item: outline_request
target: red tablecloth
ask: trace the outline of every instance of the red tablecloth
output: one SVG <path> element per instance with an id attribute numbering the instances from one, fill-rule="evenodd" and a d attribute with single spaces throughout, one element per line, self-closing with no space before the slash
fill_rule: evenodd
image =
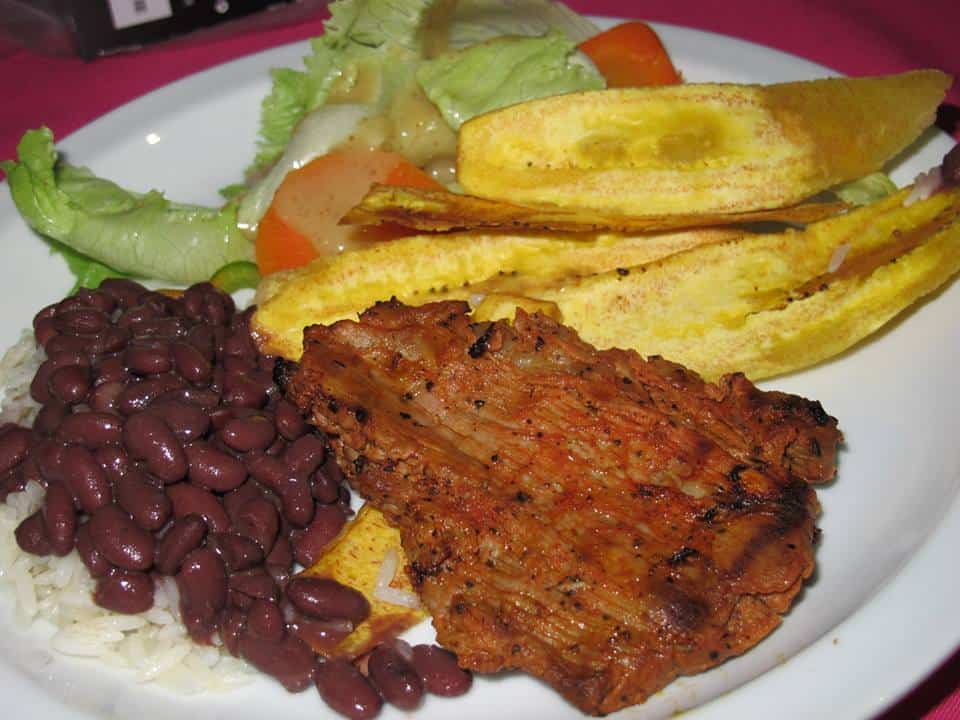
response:
<path id="1" fill-rule="evenodd" d="M 893 0 L 846 0 L 837 3 L 826 0 L 700 0 L 688 3 L 654 2 L 647 0 L 567 0 L 578 11 L 608 16 L 634 17 L 689 26 L 735 36 L 797 54 L 852 75 L 877 74 L 922 67 L 937 67 L 960 78 L 960 3 L 955 0 L 929 0 L 910 4 Z M 185 75 L 240 56 L 317 34 L 321 28 L 322 13 L 298 17 L 295 22 L 276 22 L 270 27 L 250 27 L 236 35 L 224 28 L 193 39 L 175 41 L 130 54 L 114 56 L 87 63 L 75 58 L 51 57 L 8 47 L 0 49 L 0 97 L 5 98 L 0 116 L 0 158 L 13 157 L 16 142 L 24 130 L 44 122 L 61 138 L 115 107 Z M 883 720 L 960 718 L 960 651 L 884 716 Z M 940 115 L 939 124 L 960 139 L 960 82 L 955 82 Z"/>

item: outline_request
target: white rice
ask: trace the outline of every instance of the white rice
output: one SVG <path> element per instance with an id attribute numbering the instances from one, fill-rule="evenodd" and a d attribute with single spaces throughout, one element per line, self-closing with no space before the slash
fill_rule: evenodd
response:
<path id="1" fill-rule="evenodd" d="M 157 581 L 154 608 L 137 615 L 116 614 L 98 606 L 91 600 L 95 584 L 75 550 L 65 557 L 39 557 L 21 551 L 13 534 L 20 522 L 41 507 L 45 489 L 32 481 L 22 492 L 12 494 L 0 506 L 0 587 L 14 598 L 17 624 L 22 628 L 45 621 L 57 629 L 48 643 L 51 650 L 65 655 L 95 659 L 126 674 L 139 683 L 154 683 L 181 693 L 228 690 L 251 681 L 258 674 L 244 662 L 231 656 L 224 648 L 198 645 L 192 642 L 180 622 L 175 582 Z M 31 423 L 39 406 L 29 396 L 29 385 L 44 356 L 27 330 L 20 339 L 0 360 L 0 422 Z"/>

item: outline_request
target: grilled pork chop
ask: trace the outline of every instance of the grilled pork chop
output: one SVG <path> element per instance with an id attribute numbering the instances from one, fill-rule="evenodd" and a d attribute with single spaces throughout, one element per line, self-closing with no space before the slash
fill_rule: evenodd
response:
<path id="1" fill-rule="evenodd" d="M 809 485 L 833 478 L 840 432 L 819 403 L 781 393 L 760 391 L 741 375 L 726 376 L 715 385 L 668 361 L 619 350 L 598 351 L 545 316 L 519 313 L 514 323 L 471 324 L 466 303 L 448 302 L 410 308 L 394 302 L 379 304 L 354 321 L 307 328 L 300 367 L 286 369 L 286 392 L 328 435 L 354 486 L 400 530 L 413 582 L 433 619 L 439 642 L 456 652 L 463 666 L 483 673 L 516 668 L 544 679 L 586 713 L 603 714 L 642 701 L 679 675 L 700 672 L 748 649 L 775 628 L 814 567 L 816 495 Z"/>

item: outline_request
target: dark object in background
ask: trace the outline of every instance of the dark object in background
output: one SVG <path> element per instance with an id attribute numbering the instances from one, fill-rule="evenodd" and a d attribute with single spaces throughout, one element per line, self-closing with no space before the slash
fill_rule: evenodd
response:
<path id="1" fill-rule="evenodd" d="M 297 0 L 0 0 L 0 32 L 8 41 L 43 53 L 64 55 L 75 54 L 87 59 L 115 52 L 134 49 L 193 31 L 289 4 L 295 4 Z"/>

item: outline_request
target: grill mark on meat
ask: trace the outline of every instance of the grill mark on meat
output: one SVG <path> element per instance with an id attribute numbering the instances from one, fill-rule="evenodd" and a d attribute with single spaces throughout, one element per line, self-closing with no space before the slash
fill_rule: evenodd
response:
<path id="1" fill-rule="evenodd" d="M 443 303 L 411 308 L 395 303 L 381 303 L 355 321 L 307 329 L 300 368 L 289 374 L 285 392 L 326 432 L 353 485 L 399 529 L 412 576 L 442 643 L 457 653 L 463 666 L 484 672 L 518 668 L 542 678 L 585 712 L 603 714 L 643 700 L 679 674 L 699 672 L 749 648 L 772 630 L 812 571 L 817 502 L 810 484 L 832 480 L 840 434 L 820 405 L 780 393 L 762 392 L 737 374 L 711 385 L 671 362 L 619 350 L 597 351 L 548 318 L 519 313 L 512 327 L 501 322 L 471 326 L 465 303 Z"/>

